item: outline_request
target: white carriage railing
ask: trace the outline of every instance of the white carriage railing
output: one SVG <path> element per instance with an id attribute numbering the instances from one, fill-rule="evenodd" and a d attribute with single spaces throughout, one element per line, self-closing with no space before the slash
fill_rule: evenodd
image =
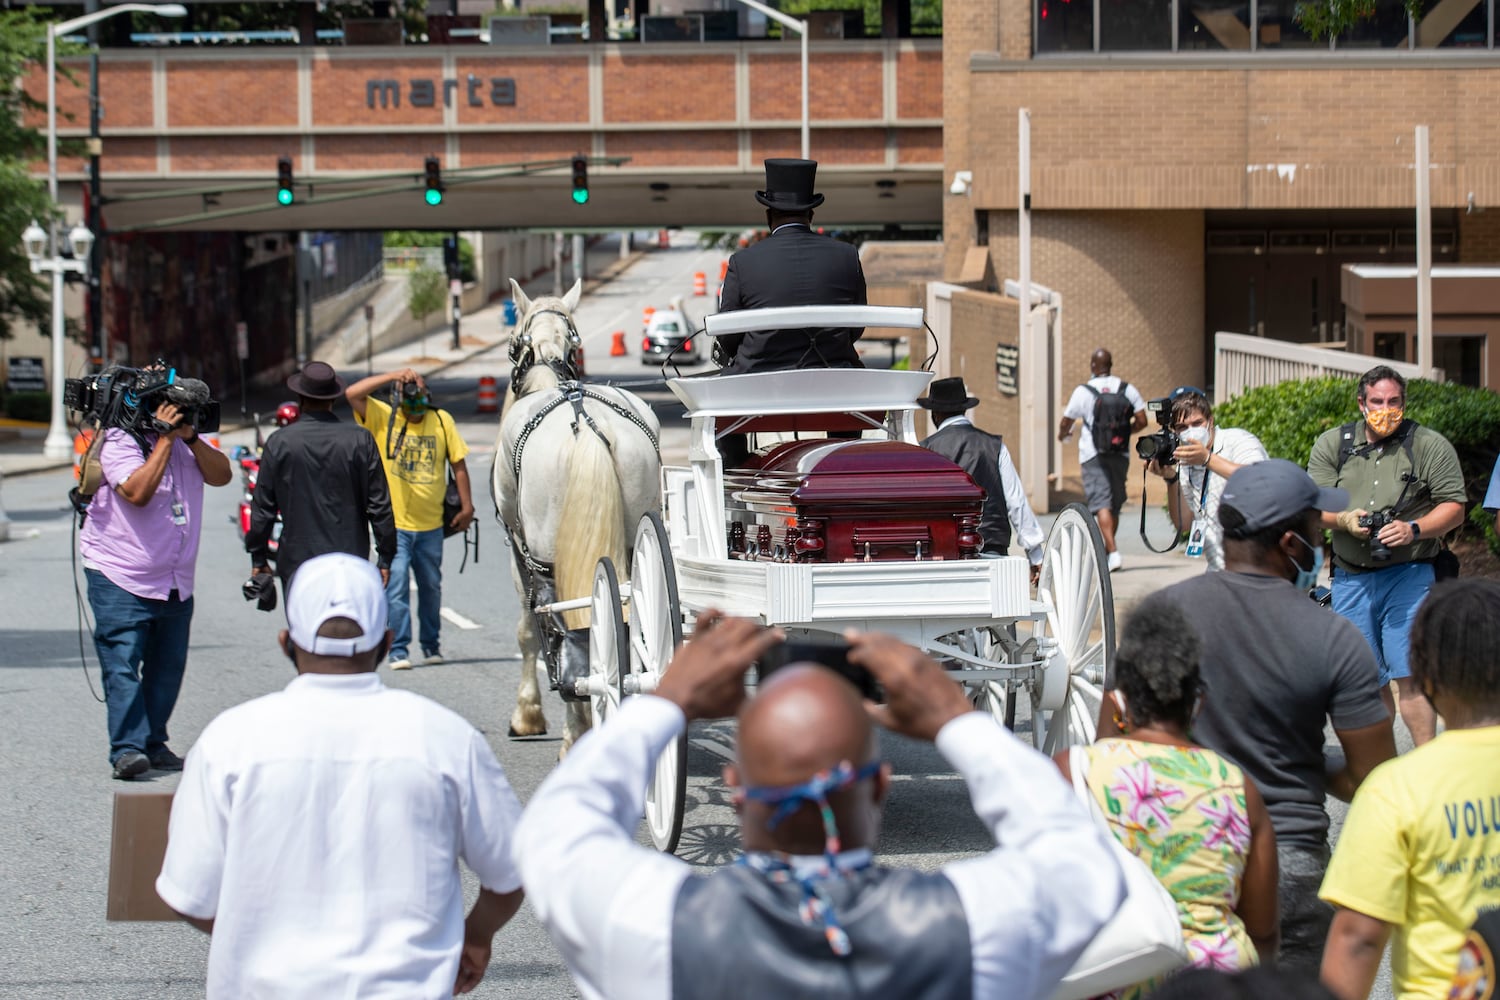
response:
<path id="1" fill-rule="evenodd" d="M 705 331 L 714 337 L 760 330 L 814 327 L 857 327 L 876 326 L 919 330 L 925 325 L 921 308 L 865 305 L 834 305 L 830 306 L 802 306 L 767 308 L 716 313 L 705 318 Z"/>
<path id="2" fill-rule="evenodd" d="M 1377 365 L 1386 364 L 1408 379 L 1419 377 L 1420 369 L 1417 365 L 1348 352 L 1314 344 L 1300 344 L 1218 331 L 1215 336 L 1214 391 L 1215 403 L 1219 404 L 1257 387 L 1325 375 L 1357 376 Z"/>

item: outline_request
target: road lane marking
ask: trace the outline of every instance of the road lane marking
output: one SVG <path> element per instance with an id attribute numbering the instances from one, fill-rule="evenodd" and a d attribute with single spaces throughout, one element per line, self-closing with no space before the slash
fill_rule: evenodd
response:
<path id="1" fill-rule="evenodd" d="M 735 751 L 724 743 L 714 740 L 703 738 L 691 738 L 690 743 L 695 746 L 727 761 L 735 761 Z"/>
<path id="2" fill-rule="evenodd" d="M 452 609 L 448 607 L 442 607 L 440 611 L 441 617 L 462 630 L 473 630 L 481 628 L 482 626 Z"/>

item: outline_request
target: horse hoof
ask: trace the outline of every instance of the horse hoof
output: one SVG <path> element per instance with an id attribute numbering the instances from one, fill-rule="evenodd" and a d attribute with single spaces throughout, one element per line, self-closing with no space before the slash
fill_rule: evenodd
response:
<path id="1" fill-rule="evenodd" d="M 513 739 L 526 738 L 545 735 L 546 731 L 545 727 L 535 732 L 525 732 L 518 730 L 514 725 L 508 726 L 508 737 Z"/>

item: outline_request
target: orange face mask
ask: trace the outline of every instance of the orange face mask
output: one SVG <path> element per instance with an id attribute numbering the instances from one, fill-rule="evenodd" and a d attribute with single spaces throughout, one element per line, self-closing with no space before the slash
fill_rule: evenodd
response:
<path id="1" fill-rule="evenodd" d="M 1404 409 L 1399 407 L 1370 410 L 1365 415 L 1370 429 L 1376 436 L 1382 438 L 1395 432 L 1402 422 L 1404 415 Z"/>

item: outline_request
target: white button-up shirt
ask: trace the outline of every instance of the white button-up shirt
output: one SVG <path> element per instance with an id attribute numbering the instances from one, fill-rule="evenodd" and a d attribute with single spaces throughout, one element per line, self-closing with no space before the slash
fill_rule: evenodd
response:
<path id="1" fill-rule="evenodd" d="M 520 805 L 485 739 L 460 716 L 416 694 L 387 689 L 373 672 L 350 675 L 303 674 L 280 691 L 230 709 L 211 722 L 189 754 L 171 814 L 167 855 L 155 888 L 168 906 L 191 917 L 215 920 L 206 985 L 209 998 L 451 998 L 463 935 L 463 895 L 457 863 L 462 858 L 492 892 L 509 893 L 521 885 L 509 852 Z"/>
<path id="2" fill-rule="evenodd" d="M 998 469 L 1009 520 L 1014 534 L 1014 540 L 1023 548 L 1031 565 L 1039 565 L 1042 561 L 1042 547 L 1045 540 L 1045 533 L 1029 503 L 1007 447 L 1002 441 L 999 452 Z M 964 414 L 944 420 L 937 430 L 953 425 L 963 424 L 972 426 L 972 421 Z"/>
<path id="3" fill-rule="evenodd" d="M 674 704 L 652 695 L 632 698 L 613 719 L 582 737 L 531 800 L 517 832 L 516 854 L 533 907 L 560 950 L 581 994 L 589 1000 L 669 1000 L 671 996 L 671 933 L 677 894 L 692 870 L 684 861 L 634 843 L 633 833 L 643 812 L 645 791 L 658 755 L 684 731 L 685 718 Z M 974 999 L 1044 1000 L 1119 904 L 1123 883 L 1109 846 L 1049 759 L 1025 746 L 988 716 L 974 711 L 952 721 L 938 735 L 936 746 L 966 781 L 974 809 L 998 843 L 989 853 L 947 865 L 943 870 L 960 897 L 970 932 Z"/>

